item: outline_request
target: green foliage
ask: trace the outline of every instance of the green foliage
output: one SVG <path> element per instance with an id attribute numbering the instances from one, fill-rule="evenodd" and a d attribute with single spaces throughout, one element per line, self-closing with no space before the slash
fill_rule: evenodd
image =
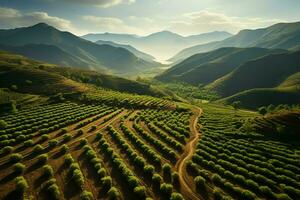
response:
<path id="1" fill-rule="evenodd" d="M 194 178 L 194 181 L 197 189 L 200 191 L 206 190 L 206 181 L 202 176 L 198 176 Z"/>
<path id="2" fill-rule="evenodd" d="M 93 200 L 94 199 L 92 193 L 86 190 L 84 190 L 80 195 L 80 200 Z"/>
<path id="3" fill-rule="evenodd" d="M 34 141 L 32 140 L 28 140 L 26 141 L 22 144 L 26 147 L 32 147 L 34 145 Z"/>
<path id="4" fill-rule="evenodd" d="M 184 200 L 183 196 L 179 193 L 173 192 L 171 195 L 171 196 L 170 200 Z"/>
<path id="5" fill-rule="evenodd" d="M 42 154 L 37 157 L 37 162 L 40 164 L 45 164 L 48 160 L 48 155 L 46 154 Z"/>
<path id="6" fill-rule="evenodd" d="M 14 172 L 18 174 L 23 174 L 26 168 L 27 167 L 23 164 L 21 163 L 17 163 L 13 165 Z"/>
<path id="7" fill-rule="evenodd" d="M 115 187 L 111 187 L 108 192 L 109 199 L 112 200 L 116 200 L 120 197 L 120 193 L 119 192 Z"/>
<path id="8" fill-rule="evenodd" d="M 17 191 L 23 193 L 29 188 L 28 184 L 26 180 L 23 176 L 20 176 L 15 178 L 16 188 Z"/>
<path id="9" fill-rule="evenodd" d="M 36 155 L 42 153 L 44 149 L 43 146 L 42 146 L 39 144 L 38 144 L 34 146 L 32 150 L 32 153 Z"/>
<path id="10" fill-rule="evenodd" d="M 3 120 L 0 120 L 0 129 L 3 129 L 7 127 L 7 123 Z"/>
<path id="11" fill-rule="evenodd" d="M 69 150 L 69 147 L 65 144 L 61 146 L 60 151 L 60 152 L 65 153 Z"/>
<path id="12" fill-rule="evenodd" d="M 48 143 L 50 148 L 53 148 L 57 146 L 58 144 L 58 140 L 54 139 L 50 140 Z"/>
<path id="13" fill-rule="evenodd" d="M 13 147 L 9 146 L 5 146 L 7 147 L 3 147 L 0 151 L 0 155 L 5 155 L 11 153 L 13 151 Z"/>
<path id="14" fill-rule="evenodd" d="M 160 187 L 160 190 L 163 195 L 167 197 L 170 197 L 172 193 L 173 189 L 173 186 L 171 184 L 163 183 L 162 183 Z"/>
<path id="15" fill-rule="evenodd" d="M 134 192 L 135 196 L 136 196 L 140 199 L 145 199 L 146 197 L 146 188 L 143 186 L 139 186 L 134 188 Z"/>
<path id="16" fill-rule="evenodd" d="M 53 168 L 49 165 L 45 165 L 44 167 L 43 165 L 43 173 L 47 178 L 48 176 L 48 178 L 53 176 L 54 174 Z"/>
<path id="17" fill-rule="evenodd" d="M 15 163 L 21 161 L 23 157 L 21 154 L 15 153 L 13 155 L 12 153 L 9 157 L 9 161 L 13 163 Z"/>

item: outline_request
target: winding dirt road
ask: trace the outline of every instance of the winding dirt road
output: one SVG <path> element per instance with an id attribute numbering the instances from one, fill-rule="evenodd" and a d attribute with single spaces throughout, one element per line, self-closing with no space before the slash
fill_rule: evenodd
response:
<path id="1" fill-rule="evenodd" d="M 193 112 L 194 113 L 191 119 L 190 127 L 191 135 L 191 136 L 185 147 L 185 149 L 183 153 L 178 160 L 175 166 L 175 170 L 179 173 L 179 177 L 181 188 L 181 192 L 184 196 L 186 200 L 196 200 L 203 199 L 193 188 L 193 186 L 190 181 L 186 170 L 186 161 L 188 161 L 192 156 L 195 150 L 196 145 L 199 138 L 200 138 L 200 134 L 197 127 L 198 122 L 198 118 L 199 118 L 202 112 L 202 109 L 198 107 L 194 107 Z"/>

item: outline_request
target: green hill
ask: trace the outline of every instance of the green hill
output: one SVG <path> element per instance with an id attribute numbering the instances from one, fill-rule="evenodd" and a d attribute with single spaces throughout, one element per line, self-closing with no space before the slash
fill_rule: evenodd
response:
<path id="1" fill-rule="evenodd" d="M 157 67 L 152 63 L 150 63 L 139 58 L 129 51 L 123 48 L 118 48 L 108 45 L 99 45 L 76 36 L 68 32 L 62 32 L 46 24 L 41 23 L 33 26 L 8 30 L 0 30 L 0 44 L 12 46 L 22 46 L 30 44 L 41 44 L 55 46 L 78 60 L 83 64 L 81 67 L 91 69 L 104 69 L 113 73 L 119 73 L 130 74 L 140 72 L 147 70 L 152 67 Z M 69 63 L 70 56 L 64 59 L 66 65 L 72 66 L 73 62 Z M 60 52 L 56 52 L 56 54 L 62 55 L 61 50 Z M 49 59 L 44 61 L 50 62 L 54 60 Z M 47 58 L 47 55 L 43 55 L 43 58 Z M 38 50 L 35 50 L 36 53 Z"/>
<path id="2" fill-rule="evenodd" d="M 300 42 L 300 22 L 293 23 L 281 23 L 270 26 L 270 27 L 253 30 L 242 30 L 237 34 L 224 40 L 216 42 L 213 42 L 201 45 L 197 45 L 183 50 L 171 58 L 170 61 L 177 62 L 198 53 L 205 52 L 224 47 L 257 47 L 277 49 L 298 49 Z"/>
<path id="3" fill-rule="evenodd" d="M 82 61 L 76 57 L 69 54 L 57 47 L 52 45 L 36 44 L 30 44 L 21 46 L 17 46 L 1 45 L 0 43 L 0 49 L 10 52 L 22 55 L 37 60 L 63 66 L 70 66 L 77 67 L 86 66 L 89 64 L 83 61 Z"/>
<path id="4" fill-rule="evenodd" d="M 205 85 L 231 72 L 241 64 L 250 60 L 255 59 L 270 54 L 274 54 L 286 52 L 285 50 L 272 50 L 260 48 L 239 48 L 230 47 L 226 48 L 221 48 L 210 52 L 197 54 L 190 57 L 176 65 L 167 70 L 162 74 L 156 77 L 158 80 L 165 81 L 180 81 L 188 83 L 195 85 Z"/>
<path id="5" fill-rule="evenodd" d="M 221 96 L 225 97 L 230 96 L 243 91 L 256 88 L 273 88 L 279 86 L 283 82 L 290 76 L 300 71 L 300 51 L 296 51 L 298 52 L 285 53 L 273 55 L 268 55 L 259 59 L 250 61 L 245 63 L 241 65 L 236 69 L 232 72 L 208 85 L 204 88 L 213 90 L 218 92 Z"/>
<path id="6" fill-rule="evenodd" d="M 96 71 L 84 70 L 66 67 L 61 67 L 32 60 L 22 56 L 0 51 L 0 88 L 9 88 L 15 92 L 28 94 L 51 95 L 59 93 L 80 93 L 90 91 L 90 86 L 94 85 L 103 88 L 105 88 L 123 92 L 127 92 L 137 94 L 143 94 L 157 96 L 162 96 L 163 94 L 153 89 L 149 85 L 130 80 L 109 75 L 102 74 Z"/>
<path id="7" fill-rule="evenodd" d="M 284 104 L 299 104 L 300 100 L 300 90 L 293 89 L 273 88 L 261 88 L 257 89 L 253 89 L 244 91 L 225 98 L 217 101 L 219 103 L 230 105 L 234 102 L 236 101 L 240 101 L 241 103 L 241 107 L 251 109 L 257 109 L 262 106 L 266 106 L 271 104 L 275 105 Z"/>

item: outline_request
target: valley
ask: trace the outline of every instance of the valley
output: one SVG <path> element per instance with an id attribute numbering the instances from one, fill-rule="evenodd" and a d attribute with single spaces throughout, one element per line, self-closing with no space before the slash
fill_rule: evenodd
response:
<path id="1" fill-rule="evenodd" d="M 13 14 L 18 17 L 17 24 L 0 30 L 0 200 L 7 200 L 295 200 L 300 199 L 300 30 L 300 22 L 276 23 L 262 28 L 240 29 L 234 34 L 221 30 L 195 33 L 184 34 L 194 22 L 198 26 L 217 26 L 219 18 L 228 23 L 241 18 L 229 17 L 207 11 L 199 13 L 186 13 L 180 18 L 192 20 L 184 23 L 179 20 L 180 16 L 170 18 L 170 25 L 156 31 L 156 25 L 138 30 L 125 23 L 140 20 L 151 22 L 155 19 L 130 16 L 122 21 L 113 17 L 93 16 L 87 15 L 69 20 L 52 17 L 41 12 L 24 14 L 15 9 L 6 10 L 0 6 L 0 11 L 6 11 L 0 17 L 12 19 Z M 61 6 L 73 12 L 85 12 L 90 7 L 94 7 L 87 14 L 106 9 L 113 12 L 112 7 L 118 5 L 124 9 L 132 4 L 143 3 L 132 1 L 125 2 L 91 1 L 89 6 L 74 1 L 70 7 L 63 5 L 71 2 L 65 1 Z M 90 31 L 87 35 L 89 20 L 95 21 L 94 28 L 101 31 L 103 27 L 112 32 Z M 75 32 L 74 20 L 83 21 L 80 32 Z M 241 27 L 247 27 L 260 19 L 256 18 Z M 32 24 L 38 15 L 44 19 Z M 176 33 L 172 24 L 182 29 Z M 30 26 L 22 25 L 30 18 Z M 205 17 L 201 21 L 197 21 L 198 17 Z M 163 23 L 165 19 L 161 18 L 159 22 Z M 114 22 L 119 28 L 115 30 Z M 166 3 L 162 1 L 157 6 Z"/>

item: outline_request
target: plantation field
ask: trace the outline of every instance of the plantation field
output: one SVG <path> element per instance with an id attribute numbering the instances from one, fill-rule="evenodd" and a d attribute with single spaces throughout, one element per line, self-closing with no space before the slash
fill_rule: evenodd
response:
<path id="1" fill-rule="evenodd" d="M 144 99 L 143 104 L 145 108 L 135 109 L 104 105 L 106 104 L 59 103 L 43 105 L 21 109 L 14 114 L 1 115 L 0 119 L 5 121 L 0 132 L 0 199 L 134 199 L 193 199 L 201 196 L 191 191 L 183 179 L 183 171 L 185 160 L 192 152 L 193 148 L 184 148 L 197 138 L 196 127 L 200 109 L 194 108 L 190 110 L 179 110 L 166 106 L 163 101 L 154 103 L 150 100 Z M 158 105 L 160 109 L 155 109 Z"/>
<path id="2" fill-rule="evenodd" d="M 239 199 L 243 200 L 262 199 L 278 199 L 282 200 L 295 199 L 300 199 L 300 152 L 299 145 L 294 145 L 267 137 L 263 133 L 251 132 L 247 131 L 249 124 L 244 122 L 249 118 L 257 117 L 255 113 L 247 112 L 242 112 L 215 106 L 204 105 L 203 114 L 198 122 L 202 125 L 201 132 L 201 138 L 196 145 L 196 149 L 194 154 L 187 164 L 187 169 L 190 175 L 188 179 L 193 182 L 192 187 L 206 199 Z M 270 121 L 270 118 L 265 118 L 264 124 L 269 123 L 275 128 L 278 121 Z"/>

